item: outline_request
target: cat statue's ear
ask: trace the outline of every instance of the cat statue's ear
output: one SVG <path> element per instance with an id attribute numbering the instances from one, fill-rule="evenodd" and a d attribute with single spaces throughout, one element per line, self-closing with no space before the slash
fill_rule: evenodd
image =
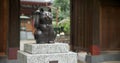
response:
<path id="1" fill-rule="evenodd" d="M 51 12 L 51 9 L 49 7 L 48 12 Z"/>
<path id="2" fill-rule="evenodd" d="M 40 12 L 44 12 L 44 9 L 42 8 L 41 7 Z"/>

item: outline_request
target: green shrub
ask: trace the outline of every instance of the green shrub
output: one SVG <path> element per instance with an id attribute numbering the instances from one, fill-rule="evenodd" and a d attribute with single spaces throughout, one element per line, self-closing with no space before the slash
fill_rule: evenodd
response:
<path id="1" fill-rule="evenodd" d="M 70 34 L 70 18 L 68 16 L 67 18 L 62 20 L 58 23 L 58 27 L 61 27 L 59 28 L 63 27 L 65 29 L 63 29 L 65 33 L 66 34 Z"/>

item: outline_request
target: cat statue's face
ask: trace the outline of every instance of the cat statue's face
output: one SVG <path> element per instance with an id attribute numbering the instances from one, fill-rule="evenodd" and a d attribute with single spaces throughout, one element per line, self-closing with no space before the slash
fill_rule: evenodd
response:
<path id="1" fill-rule="evenodd" d="M 49 11 L 44 11 L 43 8 L 40 9 L 35 12 L 35 20 L 37 23 L 35 24 L 52 24 L 52 18 L 53 20 L 52 16 L 53 18 L 51 11 L 47 10 Z"/>

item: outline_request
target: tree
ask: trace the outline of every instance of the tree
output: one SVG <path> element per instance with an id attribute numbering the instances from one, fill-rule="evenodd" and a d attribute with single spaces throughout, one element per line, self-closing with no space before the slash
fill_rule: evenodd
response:
<path id="1" fill-rule="evenodd" d="M 58 21 L 57 21 L 59 23 L 58 26 L 55 26 L 55 23 L 54 23 L 54 26 L 55 28 L 59 28 L 61 29 L 64 30 L 65 34 L 70 34 L 70 0 L 55 0 L 53 1 L 53 6 L 52 7 L 56 8 L 56 9 L 52 9 L 52 12 L 53 12 L 53 20 L 55 21 L 56 20 L 56 17 L 57 15 L 56 15 L 56 12 L 57 10 L 56 10 L 58 8 Z M 60 30 L 60 31 L 62 31 Z M 58 21 L 59 21 L 59 22 Z"/>
<path id="2" fill-rule="evenodd" d="M 54 0 L 53 3 L 53 7 L 58 8 L 59 8 L 59 9 L 58 13 L 59 11 L 59 16 L 58 17 L 59 21 L 64 20 L 62 19 L 66 18 L 70 16 L 70 0 Z M 53 10 L 53 18 L 56 18 L 56 12 L 55 11 L 57 10 Z"/>

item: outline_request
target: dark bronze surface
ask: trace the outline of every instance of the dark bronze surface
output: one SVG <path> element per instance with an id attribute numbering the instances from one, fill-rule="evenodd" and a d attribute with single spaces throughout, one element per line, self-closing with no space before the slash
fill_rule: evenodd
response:
<path id="1" fill-rule="evenodd" d="M 51 43 L 52 42 L 53 43 L 56 36 L 56 35 L 53 28 L 52 23 L 52 15 L 50 11 L 44 11 L 41 7 L 41 9 L 36 11 L 34 14 L 34 26 L 36 30 L 34 34 L 35 40 L 36 38 L 36 43 Z"/>

